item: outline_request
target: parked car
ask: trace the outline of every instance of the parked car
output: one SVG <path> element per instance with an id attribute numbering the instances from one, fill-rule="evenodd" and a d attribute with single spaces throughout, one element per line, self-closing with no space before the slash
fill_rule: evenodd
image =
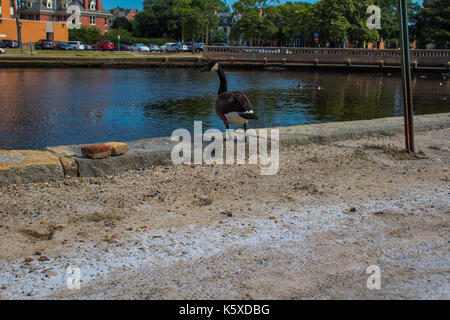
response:
<path id="1" fill-rule="evenodd" d="M 131 51 L 131 49 L 130 45 L 125 44 L 121 43 L 120 46 L 120 50 L 123 51 Z"/>
<path id="2" fill-rule="evenodd" d="M 0 43 L 0 48 L 18 48 L 18 42 L 15 40 L 1 40 Z"/>
<path id="3" fill-rule="evenodd" d="M 81 43 L 83 44 L 85 49 L 83 50 L 89 51 L 93 51 L 93 46 L 89 44 Z"/>
<path id="4" fill-rule="evenodd" d="M 184 44 L 178 44 L 178 51 L 180 52 L 184 52 L 188 51 L 188 46 Z"/>
<path id="5" fill-rule="evenodd" d="M 212 46 L 219 46 L 228 47 L 230 46 L 226 43 L 213 43 Z"/>
<path id="6" fill-rule="evenodd" d="M 203 46 L 206 44 L 202 43 L 197 43 L 187 42 L 186 45 L 188 50 L 186 51 L 192 52 L 193 50 L 198 53 L 199 52 L 203 52 Z"/>
<path id="7" fill-rule="evenodd" d="M 178 44 L 176 43 L 166 43 L 164 46 L 164 51 L 167 52 L 178 52 L 179 50 Z"/>
<path id="8" fill-rule="evenodd" d="M 151 52 L 159 52 L 161 51 L 160 47 L 154 44 L 149 44 L 148 47 L 149 47 Z"/>
<path id="9" fill-rule="evenodd" d="M 99 41 L 95 44 L 94 49 L 98 51 L 111 51 L 111 52 L 115 50 L 115 47 L 113 42 L 109 40 L 102 40 L 100 41 Z"/>
<path id="10" fill-rule="evenodd" d="M 79 41 L 70 41 L 68 42 L 74 49 L 75 50 L 81 51 L 85 50 L 85 46 L 84 46 L 83 42 Z"/>
<path id="11" fill-rule="evenodd" d="M 73 45 L 71 45 L 67 42 L 58 42 L 55 47 L 55 49 L 60 50 L 70 51 L 75 49 Z"/>
<path id="12" fill-rule="evenodd" d="M 150 52 L 150 48 L 147 46 L 143 44 L 133 44 L 131 47 L 131 51 L 135 51 L 144 53 L 145 52 Z"/>
<path id="13" fill-rule="evenodd" d="M 53 41 L 45 39 L 40 39 L 42 40 L 37 41 L 35 45 L 35 49 L 38 50 L 51 50 L 55 49 L 55 44 Z"/>

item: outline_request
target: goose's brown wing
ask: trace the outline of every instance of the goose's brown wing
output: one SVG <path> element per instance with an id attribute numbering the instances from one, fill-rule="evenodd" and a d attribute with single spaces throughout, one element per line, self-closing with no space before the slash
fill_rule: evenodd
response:
<path id="1" fill-rule="evenodd" d="M 216 107 L 219 114 L 225 115 L 229 113 L 236 112 L 242 117 L 246 119 L 258 119 L 256 115 L 254 114 L 251 102 L 245 94 L 239 91 L 232 91 L 226 92 L 221 94 L 217 96 Z"/>

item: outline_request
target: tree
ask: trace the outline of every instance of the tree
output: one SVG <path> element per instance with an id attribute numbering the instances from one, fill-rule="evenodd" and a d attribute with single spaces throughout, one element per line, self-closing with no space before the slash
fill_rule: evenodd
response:
<path id="1" fill-rule="evenodd" d="M 269 20 L 270 18 L 278 29 L 277 37 L 280 41 L 281 44 L 285 43 L 288 41 L 293 42 L 294 36 L 304 33 L 308 25 L 307 17 L 306 12 L 311 5 L 310 3 L 302 2 L 290 3 L 292 2 L 288 2 L 275 7 L 269 11 Z"/>
<path id="2" fill-rule="evenodd" d="M 311 20 L 311 32 L 316 32 L 320 33 L 320 38 L 329 41 L 331 46 L 338 46 L 347 41 L 362 41 L 367 40 L 371 41 L 379 39 L 379 34 L 377 30 L 372 30 L 368 29 L 366 23 L 368 17 L 366 13 L 367 8 L 374 3 L 374 0 L 321 0 L 313 5 L 310 12 L 308 13 Z"/>
<path id="3" fill-rule="evenodd" d="M 92 44 L 97 42 L 98 41 L 103 39 L 103 38 L 99 30 L 95 28 L 90 28 L 82 27 L 79 29 L 73 29 L 69 30 L 69 40 L 72 41 L 81 41 L 88 44 Z"/>
<path id="4" fill-rule="evenodd" d="M 434 43 L 437 48 L 448 48 L 450 44 L 450 8 L 448 0 L 423 0 L 423 7 L 419 12 L 416 25 L 416 32 L 419 46 L 424 47 L 429 43 Z"/>
<path id="5" fill-rule="evenodd" d="M 381 24 L 382 28 L 379 31 L 381 37 L 388 42 L 388 47 L 398 47 L 398 42 L 400 31 L 400 27 L 398 5 L 398 0 L 377 0 L 376 3 L 381 9 Z M 410 24 L 414 24 L 420 7 L 417 3 L 412 2 L 412 0 L 408 0 L 408 17 Z M 414 29 L 413 27 L 409 35 L 414 36 L 415 27 Z"/>
<path id="6" fill-rule="evenodd" d="M 127 19 L 124 17 L 117 17 L 114 19 L 113 26 L 111 26 L 115 29 L 121 29 L 129 31 L 133 31 L 133 26 L 131 22 Z"/>
<path id="7" fill-rule="evenodd" d="M 256 41 L 259 45 L 262 40 L 266 40 L 273 39 L 277 33 L 278 29 L 272 20 L 268 16 L 275 10 L 273 5 L 278 3 L 278 0 L 241 0 L 233 5 L 233 8 L 237 13 L 242 14 L 240 20 L 232 27 L 230 36 L 235 40 L 238 41 L 239 39 Z"/>
<path id="8" fill-rule="evenodd" d="M 26 4 L 26 0 L 13 0 L 12 3 L 13 7 L 13 11 L 16 22 L 16 23 L 18 42 L 19 47 L 22 52 L 23 47 L 22 38 L 22 31 L 21 33 L 22 24 L 20 21 L 20 17 L 22 8 L 24 8 Z"/>
<path id="9" fill-rule="evenodd" d="M 172 9 L 174 0 L 145 0 L 143 4 L 144 6 L 144 10 L 140 12 L 135 16 L 134 21 L 135 36 L 140 37 L 152 38 L 153 37 L 159 37 L 178 38 L 180 27 L 178 18 L 175 15 Z"/>

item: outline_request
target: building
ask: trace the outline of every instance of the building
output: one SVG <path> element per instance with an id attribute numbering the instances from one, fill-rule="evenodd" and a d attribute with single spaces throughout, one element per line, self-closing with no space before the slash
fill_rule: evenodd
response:
<path id="1" fill-rule="evenodd" d="M 26 8 L 22 9 L 22 18 L 29 20 L 35 20 L 61 22 L 68 22 L 69 29 L 74 28 L 86 27 L 87 28 L 96 28 L 103 34 L 109 30 L 109 20 L 111 16 L 110 12 L 103 10 L 103 8 L 101 0 L 26 0 Z"/>
<path id="2" fill-rule="evenodd" d="M 242 14 L 235 14 L 227 12 L 218 12 L 216 14 L 219 19 L 218 24 L 218 30 L 223 31 L 226 35 L 227 40 L 228 42 L 233 44 L 234 45 L 243 45 L 247 43 L 241 39 L 238 41 L 231 40 L 230 37 L 231 30 L 234 24 L 238 22 L 242 17 Z"/>
<path id="3" fill-rule="evenodd" d="M 120 10 L 118 9 L 112 9 L 111 12 L 113 16 L 113 20 L 114 19 L 118 17 L 124 17 L 129 21 L 135 20 L 134 19 L 134 18 L 139 12 L 139 10 L 131 9 Z"/>
<path id="4" fill-rule="evenodd" d="M 58 41 L 68 41 L 68 27 L 67 23 L 47 20 L 40 20 L 35 15 L 33 19 L 21 19 L 20 21 L 22 25 L 22 39 L 23 43 L 31 42 L 35 42 L 41 39 L 52 39 Z M 12 5 L 14 0 L 0 0 L 0 40 L 3 39 L 18 40 L 16 21 L 14 15 L 14 6 Z M 38 1 L 29 1 L 33 3 Z"/>
<path id="5" fill-rule="evenodd" d="M 40 39 L 46 39 L 58 41 L 68 41 L 68 29 L 83 27 L 90 28 L 96 28 L 103 34 L 109 30 L 109 21 L 112 16 L 110 12 L 103 10 L 101 0 L 24 0 L 24 5 L 20 10 L 20 20 L 22 23 L 22 36 L 23 42 L 34 42 Z M 1 0 L 1 7 L 2 19 L 0 23 L 0 35 L 8 39 L 17 39 L 16 23 L 15 23 L 12 4 L 14 0 Z"/>

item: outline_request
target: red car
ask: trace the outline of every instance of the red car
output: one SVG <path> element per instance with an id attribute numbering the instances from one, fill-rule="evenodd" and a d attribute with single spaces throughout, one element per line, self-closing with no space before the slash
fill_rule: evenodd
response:
<path id="1" fill-rule="evenodd" d="M 101 51 L 114 51 L 115 47 L 113 42 L 109 40 L 103 40 L 98 42 L 97 42 L 94 47 L 94 50 Z"/>

